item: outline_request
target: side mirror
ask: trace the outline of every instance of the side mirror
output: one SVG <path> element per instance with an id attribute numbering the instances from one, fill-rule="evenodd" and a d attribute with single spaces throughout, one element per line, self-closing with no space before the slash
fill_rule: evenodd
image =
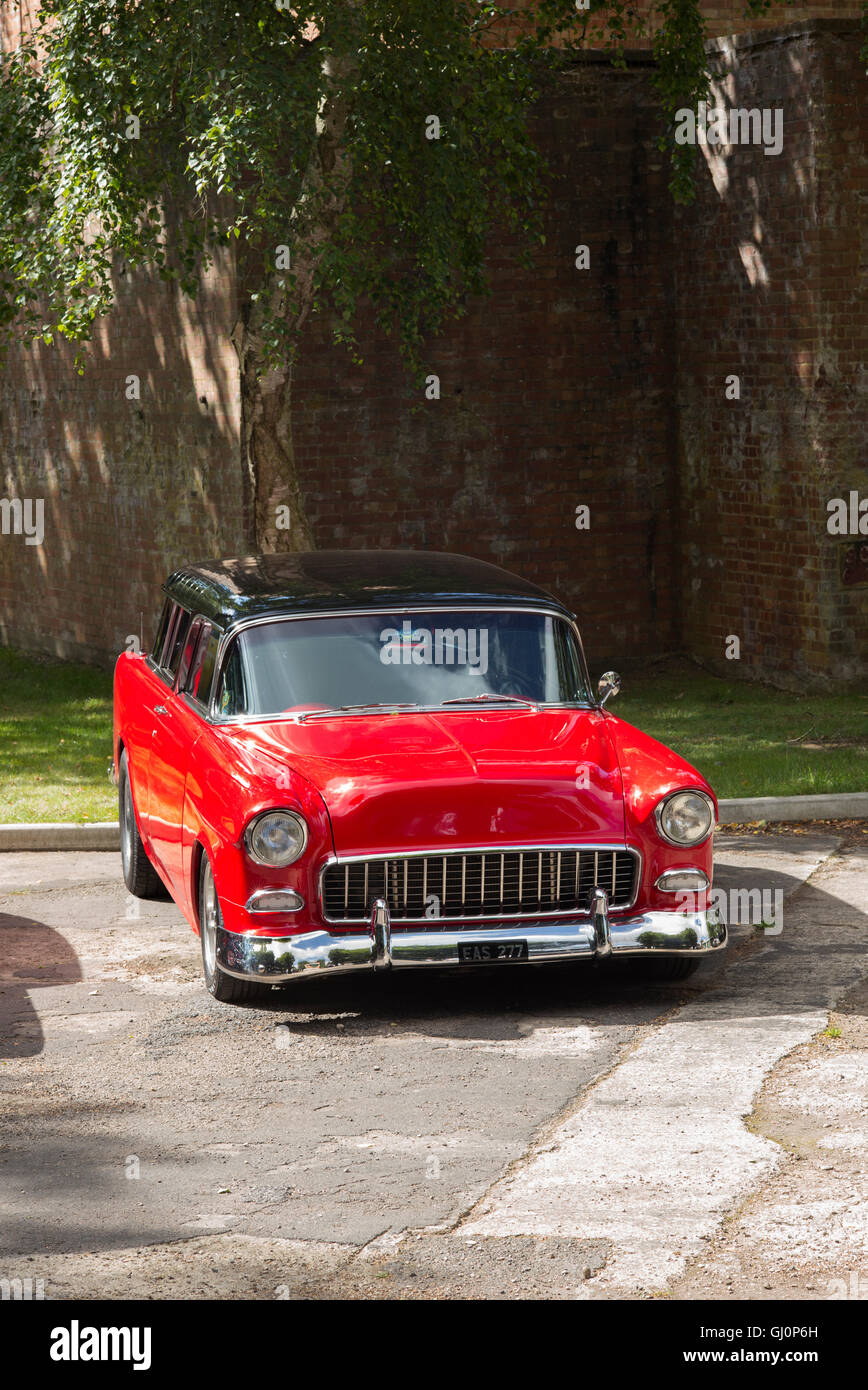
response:
<path id="1" fill-rule="evenodd" d="M 621 686 L 621 679 L 618 673 L 611 671 L 607 671 L 600 678 L 597 689 L 599 705 L 601 709 L 610 697 L 615 696 L 619 693 Z"/>

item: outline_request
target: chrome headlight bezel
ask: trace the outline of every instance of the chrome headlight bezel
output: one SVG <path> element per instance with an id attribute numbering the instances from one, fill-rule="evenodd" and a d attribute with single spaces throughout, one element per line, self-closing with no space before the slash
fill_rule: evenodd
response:
<path id="1" fill-rule="evenodd" d="M 708 876 L 703 870 L 692 867 L 686 868 L 670 868 L 661 873 L 654 885 L 659 892 L 687 894 L 703 892 L 710 888 L 710 882 Z M 689 882 L 674 882 L 678 879 L 693 879 Z"/>
<path id="2" fill-rule="evenodd" d="M 658 833 L 665 842 L 679 848 L 694 848 L 704 843 L 713 832 L 715 827 L 715 809 L 713 800 L 708 794 L 696 788 L 687 787 L 667 793 L 655 806 L 654 813 Z M 664 814 L 671 803 L 684 796 L 695 797 L 703 802 L 708 810 L 708 827 L 696 838 L 678 839 L 667 831 L 664 824 Z"/>
<path id="3" fill-rule="evenodd" d="M 243 842 L 246 853 L 253 862 L 266 868 L 285 868 L 299 860 L 307 848 L 309 836 L 307 823 L 299 812 L 286 808 L 276 807 L 259 813 L 253 817 L 244 830 Z M 274 858 L 267 858 L 257 847 L 255 838 L 264 821 L 276 817 L 282 817 L 292 822 L 300 831 L 300 844 L 293 852 Z"/>

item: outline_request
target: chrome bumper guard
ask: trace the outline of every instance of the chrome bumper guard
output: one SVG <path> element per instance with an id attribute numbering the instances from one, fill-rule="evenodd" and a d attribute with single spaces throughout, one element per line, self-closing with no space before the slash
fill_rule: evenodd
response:
<path id="1" fill-rule="evenodd" d="M 304 975 L 427 966 L 468 968 L 459 961 L 459 945 L 527 942 L 527 964 L 544 964 L 582 959 L 599 961 L 655 953 L 669 955 L 704 954 L 726 945 L 727 928 L 716 908 L 692 913 L 656 911 L 625 918 L 610 918 L 606 892 L 598 887 L 591 892 L 588 916 L 574 920 L 546 919 L 505 924 L 489 923 L 483 928 L 392 931 L 388 906 L 381 897 L 374 902 L 368 932 L 336 935 L 321 929 L 290 936 L 266 937 L 217 929 L 217 962 L 225 973 L 241 979 L 257 978 L 278 985 Z"/>

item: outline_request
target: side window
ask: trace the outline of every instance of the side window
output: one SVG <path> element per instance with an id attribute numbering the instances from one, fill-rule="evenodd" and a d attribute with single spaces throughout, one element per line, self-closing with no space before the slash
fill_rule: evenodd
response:
<path id="1" fill-rule="evenodd" d="M 190 624 L 185 642 L 180 664 L 178 684 L 178 691 L 184 691 L 189 688 L 188 679 L 196 660 L 203 629 L 203 620 L 199 617 L 195 617 Z"/>
<path id="2" fill-rule="evenodd" d="M 219 633 L 205 623 L 195 664 L 191 669 L 191 675 L 188 687 L 194 698 L 207 707 L 210 697 L 219 643 Z"/>
<path id="3" fill-rule="evenodd" d="M 218 715 L 225 717 L 242 714 L 247 711 L 247 704 L 242 664 L 239 644 L 237 639 L 230 648 L 229 654 L 224 664 L 218 696 L 217 709 Z"/>
<path id="4" fill-rule="evenodd" d="M 157 623 L 155 636 L 150 650 L 150 654 L 155 664 L 160 666 L 160 659 L 165 640 L 170 619 L 173 612 L 174 606 L 171 600 L 167 598 L 164 603 Z"/>
<path id="5" fill-rule="evenodd" d="M 165 673 L 168 669 L 169 658 L 174 646 L 175 636 L 178 629 L 179 620 L 182 616 L 182 611 L 177 603 L 170 600 L 170 606 L 165 636 L 161 642 L 159 653 L 155 652 L 155 660 L 161 671 Z"/>
<path id="6" fill-rule="evenodd" d="M 191 620 L 190 614 L 180 609 L 177 622 L 170 634 L 163 665 L 170 676 L 174 677 L 179 666 Z"/>

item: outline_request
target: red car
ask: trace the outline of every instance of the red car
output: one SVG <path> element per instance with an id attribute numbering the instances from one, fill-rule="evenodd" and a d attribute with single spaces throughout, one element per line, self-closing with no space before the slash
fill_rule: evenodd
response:
<path id="1" fill-rule="evenodd" d="M 620 681 L 607 672 L 593 695 L 574 615 L 538 587 L 478 560 L 435 552 L 322 552 L 216 560 L 172 574 L 151 652 L 122 654 L 115 671 L 114 762 L 118 780 L 124 880 L 131 893 L 146 897 L 165 886 L 200 937 L 206 984 L 216 999 L 241 1003 L 300 976 L 345 971 L 647 958 L 657 974 L 681 977 L 726 940 L 726 928 L 708 901 L 717 806 L 710 786 L 690 764 L 603 708 Z"/>

